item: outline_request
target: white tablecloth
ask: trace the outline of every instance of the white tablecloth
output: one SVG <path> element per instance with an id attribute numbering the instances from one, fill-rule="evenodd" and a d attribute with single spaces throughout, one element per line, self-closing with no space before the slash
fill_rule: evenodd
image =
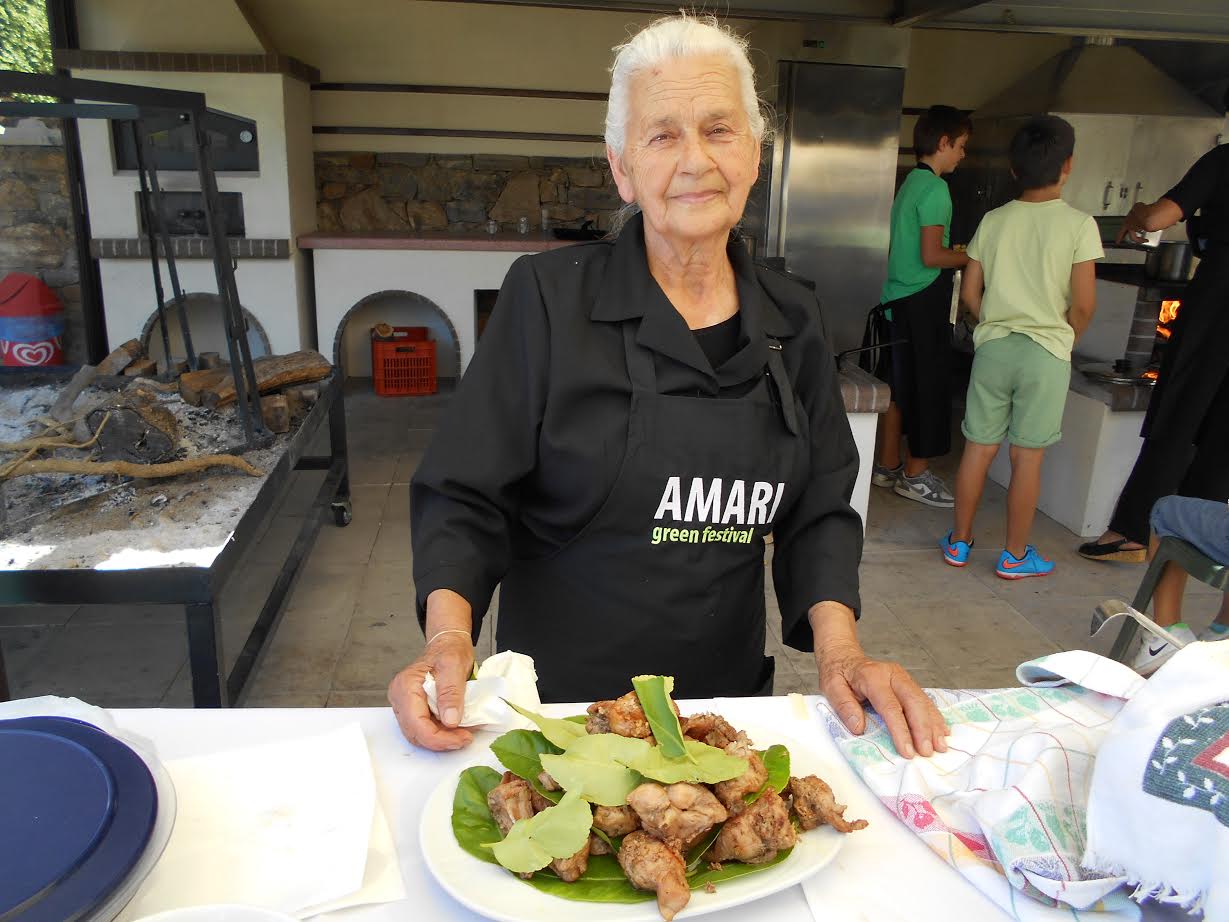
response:
<path id="1" fill-rule="evenodd" d="M 418 841 L 420 812 L 425 798 L 439 783 L 473 760 L 472 752 L 432 753 L 412 747 L 402 738 L 390 709 L 257 709 L 223 710 L 118 709 L 110 712 L 119 726 L 153 742 L 162 761 L 319 733 L 357 720 L 364 731 L 379 780 L 383 805 L 393 832 L 409 899 L 401 902 L 362 907 L 317 918 L 364 922 L 461 922 L 480 918 L 455 902 L 436 883 L 423 862 Z M 1009 918 L 926 847 L 874 798 L 841 756 L 817 716 L 814 697 L 729 699 L 679 703 L 684 714 L 713 709 L 734 723 L 773 731 L 806 744 L 830 766 L 828 781 L 849 808 L 847 816 L 869 819 L 870 827 L 849 837 L 836 859 L 813 879 L 824 887 L 824 918 L 844 922 L 920 922 L 924 920 L 994 921 Z M 770 898 L 705 918 L 718 922 L 769 920 L 773 922 L 810 922 L 814 918 L 800 885 Z M 1179 911 L 1151 908 L 1144 919 L 1189 919 Z M 559 715 L 582 712 L 579 706 L 554 706 L 543 709 Z M 478 733 L 476 746 L 490 741 L 496 734 Z"/>

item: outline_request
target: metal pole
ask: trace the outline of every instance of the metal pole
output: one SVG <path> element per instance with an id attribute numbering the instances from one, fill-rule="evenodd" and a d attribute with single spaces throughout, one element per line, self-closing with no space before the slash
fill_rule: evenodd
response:
<path id="1" fill-rule="evenodd" d="M 198 362 L 192 341 L 183 294 L 178 275 L 173 244 L 167 226 L 162 204 L 160 184 L 158 179 L 155 156 L 150 134 L 141 130 L 140 122 L 134 122 L 134 129 L 138 134 L 138 150 L 142 145 L 143 140 L 146 155 L 145 161 L 149 179 L 151 199 L 151 210 L 157 224 L 158 235 L 162 242 L 163 250 L 180 324 L 180 329 L 190 369 L 194 371 L 198 370 Z"/>
<path id="2" fill-rule="evenodd" d="M 108 343 L 99 264 L 90 251 L 91 232 L 88 205 L 86 197 L 77 119 L 65 118 L 61 124 L 64 145 L 74 244 L 76 248 L 84 323 L 85 362 L 96 365 L 111 351 Z M 52 48 L 75 49 L 80 47 L 77 26 L 76 6 L 74 0 L 47 0 L 46 7 Z M 70 75 L 66 69 L 57 68 L 57 73 L 65 78 Z"/>
<path id="3" fill-rule="evenodd" d="M 223 232 L 217 207 L 217 186 L 210 159 L 208 135 L 200 119 L 188 112 L 185 117 L 193 132 L 203 201 L 213 249 L 213 259 L 219 295 L 222 301 L 229 352 L 239 411 L 247 443 L 252 448 L 268 434 L 263 422 L 258 391 L 230 257 L 228 242 Z"/>
<path id="4" fill-rule="evenodd" d="M 136 152 L 140 190 L 140 206 L 144 222 L 152 269 L 159 325 L 164 348 L 165 361 L 168 374 L 172 366 L 173 359 L 164 307 L 164 298 L 159 261 L 158 247 L 147 183 L 147 168 L 144 158 L 140 132 L 137 120 L 133 120 L 130 124 Z"/>

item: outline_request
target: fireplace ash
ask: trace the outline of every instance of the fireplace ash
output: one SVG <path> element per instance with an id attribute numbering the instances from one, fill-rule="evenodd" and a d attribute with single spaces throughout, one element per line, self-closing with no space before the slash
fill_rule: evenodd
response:
<path id="1" fill-rule="evenodd" d="M 36 474 L 0 480 L 0 570 L 21 565 L 23 547 L 44 546 L 55 548 L 37 562 L 39 567 L 94 567 L 118 550 L 136 547 L 168 554 L 180 547 L 223 546 L 239 518 L 257 494 L 265 479 L 225 469 L 213 469 L 170 478 L 143 480 L 112 475 Z M 210 410 L 188 404 L 177 392 L 150 391 L 157 406 L 172 414 L 179 432 L 173 459 L 184 460 L 222 453 L 243 452 L 244 436 L 235 405 Z M 0 442 L 11 443 L 38 436 L 62 387 L 55 384 L 21 388 L 0 387 Z M 73 419 L 83 420 L 94 408 L 111 403 L 125 388 L 103 384 L 86 388 L 74 404 Z M 243 453 L 243 458 L 263 472 L 275 466 L 294 432 L 276 436 L 268 447 Z M 61 449 L 41 452 L 40 457 L 89 459 L 97 446 L 87 450 Z M 0 469 L 25 453 L 0 451 Z M 141 385 L 141 378 L 122 383 L 129 388 Z"/>

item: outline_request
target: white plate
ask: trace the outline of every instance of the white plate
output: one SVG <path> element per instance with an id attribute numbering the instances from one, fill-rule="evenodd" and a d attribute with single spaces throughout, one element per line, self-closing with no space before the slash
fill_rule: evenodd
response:
<path id="1" fill-rule="evenodd" d="M 254 906 L 235 904 L 212 904 L 166 911 L 145 917 L 137 922 L 298 922 L 296 918 L 276 911 Z"/>
<path id="2" fill-rule="evenodd" d="M 466 853 L 457 843 L 451 828 L 452 805 L 457 782 L 456 775 L 444 779 L 431 793 L 423 810 L 419 837 L 426 865 L 442 887 L 457 901 L 481 915 L 504 922 L 552 922 L 557 919 L 582 916 L 588 922 L 661 922 L 653 893 L 643 903 L 627 904 L 572 901 L 539 891 L 501 867 L 481 861 Z M 828 825 L 800 835 L 792 854 L 779 864 L 753 874 L 719 883 L 715 894 L 693 889 L 689 905 L 675 918 L 688 918 L 741 905 L 796 885 L 828 864 L 841 848 L 845 836 Z M 793 777 L 815 774 L 822 778 L 836 775 L 822 758 L 797 741 L 772 732 L 757 733 L 754 728 L 745 728 L 760 749 L 779 743 L 788 746 Z M 486 759 L 472 764 L 503 768 L 489 751 Z"/>

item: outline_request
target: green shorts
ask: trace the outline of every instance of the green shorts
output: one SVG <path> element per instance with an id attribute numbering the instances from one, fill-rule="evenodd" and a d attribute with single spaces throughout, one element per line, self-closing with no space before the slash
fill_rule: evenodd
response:
<path id="1" fill-rule="evenodd" d="M 1060 359 L 1029 337 L 1020 333 L 1012 333 L 1007 336 L 988 341 L 976 349 L 968 388 L 965 417 L 961 427 L 966 440 L 981 444 L 999 444 L 1006 438 L 1013 445 L 1025 448 L 1045 448 L 1060 440 L 1062 422 L 1070 380 L 1070 362 Z"/>

